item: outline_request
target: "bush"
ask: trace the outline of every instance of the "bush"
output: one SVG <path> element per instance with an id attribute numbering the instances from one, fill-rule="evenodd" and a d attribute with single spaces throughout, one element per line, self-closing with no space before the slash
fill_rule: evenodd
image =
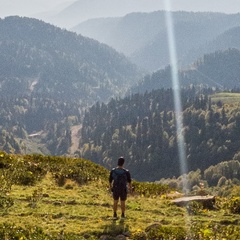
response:
<path id="1" fill-rule="evenodd" d="M 189 202 L 186 208 L 188 212 L 188 214 L 192 215 L 196 215 L 202 211 L 203 207 L 202 203 L 200 203 L 196 201 L 191 201 L 193 202 Z"/>
<path id="2" fill-rule="evenodd" d="M 170 191 L 170 190 L 169 186 L 161 184 L 156 183 L 140 182 L 136 182 L 134 181 L 132 185 L 134 189 L 133 189 L 135 193 L 148 197 L 151 196 L 158 196 L 166 193 Z"/>
<path id="3" fill-rule="evenodd" d="M 147 240 L 147 234 L 143 231 L 137 231 L 137 232 L 133 234 L 132 239 L 135 240 Z"/>
<path id="4" fill-rule="evenodd" d="M 229 205 L 230 205 L 229 209 L 230 207 L 230 212 L 234 214 L 240 214 L 240 197 L 236 197 L 232 199 L 231 198 Z"/>
<path id="5" fill-rule="evenodd" d="M 27 229 L 22 228 L 17 226 L 13 224 L 12 225 L 8 224 L 4 224 L 0 225 L 0 239 L 34 239 L 43 240 L 48 239 L 50 239 L 45 237 L 47 236 L 43 233 L 42 229 L 36 227 Z"/>
<path id="6" fill-rule="evenodd" d="M 186 239 L 186 232 L 184 228 L 182 227 L 164 226 L 160 224 L 154 224 L 146 228 L 147 238 L 147 239 L 152 240 L 159 240 L 163 239 L 174 240 L 182 240 Z"/>
<path id="7" fill-rule="evenodd" d="M 11 207 L 12 205 L 13 207 L 14 202 L 12 198 L 5 196 L 0 196 L 0 209 L 6 209 Z"/>
<path id="8" fill-rule="evenodd" d="M 217 187 L 221 187 L 225 185 L 227 181 L 227 180 L 225 176 L 222 176 L 219 180 L 217 186 Z"/>

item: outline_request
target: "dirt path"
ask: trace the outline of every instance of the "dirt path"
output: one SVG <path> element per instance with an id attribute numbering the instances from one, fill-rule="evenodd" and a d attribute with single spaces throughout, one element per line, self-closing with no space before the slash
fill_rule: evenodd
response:
<path id="1" fill-rule="evenodd" d="M 74 154 L 75 151 L 78 150 L 79 145 L 80 141 L 80 135 L 81 125 L 74 125 L 76 126 L 72 126 L 71 129 L 71 138 L 72 144 L 70 149 L 70 153 L 73 154 Z"/>

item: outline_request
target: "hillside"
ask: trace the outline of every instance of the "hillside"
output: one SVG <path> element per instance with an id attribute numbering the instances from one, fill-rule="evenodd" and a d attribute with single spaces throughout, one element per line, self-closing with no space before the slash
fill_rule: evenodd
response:
<path id="1" fill-rule="evenodd" d="M 62 29 L 35 19 L 15 17 L 9 17 L 0 20 L 0 61 L 2 67 L 0 73 L 0 93 L 2 97 L 19 96 L 35 94 L 53 98 L 69 100 L 76 100 L 80 102 L 85 106 L 96 101 L 106 101 L 110 98 L 124 93 L 128 87 L 138 80 L 139 73 L 136 67 L 132 64 L 122 55 L 105 45 L 93 40 Z"/>
<path id="2" fill-rule="evenodd" d="M 176 138 L 173 95 L 171 88 L 171 76 L 170 69 L 165 69 L 146 77 L 142 84 L 136 88 L 139 93 L 134 93 L 134 88 L 129 96 L 118 99 L 114 98 L 109 102 L 104 103 L 98 102 L 89 109 L 83 109 L 83 104 L 76 100 L 71 100 L 49 98 L 33 92 L 30 96 L 2 97 L 0 111 L 1 115 L 0 122 L 1 144 L 0 149 L 9 153 L 39 153 L 47 155 L 62 155 L 81 156 L 108 167 L 114 166 L 114 160 L 123 155 L 129 160 L 128 165 L 132 170 L 137 180 L 155 181 L 163 177 L 180 176 Z M 238 156 L 238 141 L 236 137 L 238 127 L 237 104 L 233 108 L 222 103 L 211 101 L 210 94 L 214 93 L 213 88 L 228 84 L 228 88 L 236 92 L 239 88 L 239 50 L 233 49 L 223 52 L 219 52 L 209 55 L 198 61 L 191 70 L 179 72 L 182 87 L 187 87 L 182 90 L 182 102 L 184 110 L 184 122 L 186 128 L 187 154 L 189 165 L 189 170 L 203 169 L 223 161 L 232 159 Z M 217 131 L 221 136 L 212 133 L 221 126 Z M 189 119 L 195 118 L 193 126 Z M 206 134 L 211 132 L 213 136 Z M 194 147 L 198 145 L 198 151 Z M 190 136 L 195 136 L 193 140 Z"/>
<path id="3" fill-rule="evenodd" d="M 9 153 L 40 153 L 48 155 L 72 155 L 81 156 L 108 167 L 114 167 L 114 160 L 123 154 L 128 160 L 128 166 L 133 172 L 137 180 L 153 181 L 168 177 L 179 176 L 180 172 L 177 151 L 173 95 L 171 88 L 171 76 L 170 69 L 165 69 L 145 78 L 145 82 L 137 87 L 138 93 L 134 93 L 134 88 L 129 96 L 117 99 L 113 99 L 107 103 L 96 103 L 89 109 L 82 109 L 80 102 L 49 99 L 36 95 L 15 98 L 1 99 L 1 122 L 0 133 L 1 149 Z M 231 91 L 239 92 L 239 61 L 240 57 L 239 50 L 235 49 L 204 56 L 202 60 L 197 62 L 194 69 L 179 72 L 182 88 L 182 99 L 187 148 L 187 154 L 189 170 L 203 169 L 223 161 L 233 159 L 238 156 L 238 142 L 236 138 L 238 130 L 238 106 L 234 103 L 240 100 L 233 97 L 233 107 L 223 100 L 217 101 L 209 96 L 215 92 L 213 88 L 221 89 L 222 85 L 228 84 Z M 216 130 L 218 134 L 214 134 Z"/>
<path id="4" fill-rule="evenodd" d="M 190 86 L 191 84 L 196 85 L 203 85 L 209 87 L 218 88 L 222 90 L 228 90 L 240 87 L 240 67 L 240 49 L 229 49 L 224 51 L 217 51 L 210 54 L 206 54 L 201 57 L 197 61 L 187 68 L 179 69 L 178 76 L 179 81 L 181 86 L 184 87 Z M 165 67 L 167 68 L 157 71 L 150 75 L 146 75 L 143 80 L 131 88 L 129 92 L 134 93 L 149 91 L 152 91 L 153 89 L 168 88 L 172 88 L 171 67 L 169 66 Z"/>
<path id="5" fill-rule="evenodd" d="M 52 22 L 57 25 L 68 29 L 84 21 L 95 18 L 116 17 L 120 17 L 130 13 L 137 12 L 150 12 L 157 11 L 165 9 L 165 5 L 164 1 L 154 0 L 120 0 L 122 1 L 114 0 L 79 0 L 73 1 L 74 0 L 65 3 L 69 5 L 59 12 L 56 8 L 54 14 L 50 12 L 47 16 L 40 14 L 40 16 L 48 22 Z M 207 0 L 202 0 L 200 4 L 198 0 L 172 0 L 171 3 L 172 11 L 204 12 L 210 12 L 233 13 L 238 13 L 238 0 L 229 0 L 227 5 L 224 0 L 211 0 L 210 2 Z"/>
<path id="6" fill-rule="evenodd" d="M 136 68 L 114 50 L 95 41 L 53 26 L 34 19 L 10 17 L 0 21 L 1 36 L 0 57 L 3 67 L 1 71 L 0 128 L 0 150 L 10 153 L 30 154 L 39 153 L 46 155 L 61 155 L 82 156 L 108 168 L 114 166 L 114 160 L 123 154 L 128 160 L 127 167 L 131 169 L 137 180 L 142 181 L 154 181 L 180 175 L 177 147 L 177 139 L 175 125 L 175 114 L 173 96 L 171 88 L 171 76 L 170 67 L 146 76 L 142 82 L 129 90 L 130 94 L 125 97 L 119 93 L 126 91 L 129 86 L 136 83 L 138 74 Z M 188 69 L 179 71 L 179 77 L 182 88 L 182 98 L 187 159 L 189 170 L 203 169 L 226 160 L 238 159 L 239 145 L 238 135 L 239 128 L 238 105 L 212 101 L 211 94 L 222 89 L 239 92 L 239 71 L 240 53 L 236 48 L 205 55 Z M 103 56 L 108 57 L 106 62 L 101 60 Z M 110 96 L 118 96 L 109 100 Z"/>
<path id="7" fill-rule="evenodd" d="M 189 63 L 192 59 L 192 62 L 202 56 L 206 53 L 209 53 L 217 51 L 223 51 L 227 49 L 232 48 L 240 49 L 240 40 L 239 42 L 240 36 L 240 27 L 238 26 L 239 27 L 234 27 L 229 29 L 223 33 L 219 35 L 214 39 L 198 47 L 199 48 L 192 49 L 191 53 L 186 54 L 186 55 L 182 60 L 184 64 Z"/>
<path id="8" fill-rule="evenodd" d="M 82 105 L 77 102 L 72 101 L 56 100 L 50 98 L 42 97 L 38 95 L 32 95 L 30 96 L 0 98 L 0 149 L 9 153 L 20 153 L 24 154 L 29 153 L 39 153 L 47 155 L 57 155 L 74 154 L 76 149 L 73 145 L 76 125 L 78 127 L 82 117 Z"/>
<path id="9" fill-rule="evenodd" d="M 136 12 L 144 12 L 155 11 L 160 9 L 164 7 L 163 3 L 156 0 L 120 0 L 122 1 L 114 0 L 87 0 L 89 1 L 81 0 L 75 1 L 56 15 L 49 19 L 51 22 L 55 22 L 57 25 L 69 28 L 75 26 L 81 22 L 91 19 L 95 18 L 104 17 L 114 17 L 123 16 L 129 13 Z"/>
<path id="10" fill-rule="evenodd" d="M 161 89 L 141 94 L 135 94 L 125 98 L 112 100 L 107 104 L 97 104 L 88 110 L 83 119 L 82 132 L 82 156 L 108 167 L 114 166 L 114 160 L 121 156 L 125 156 L 127 160 L 127 166 L 133 173 L 136 179 L 140 181 L 154 181 L 170 177 L 181 175 L 176 131 L 174 101 L 173 93 L 171 89 Z M 211 96 L 214 92 L 211 88 L 204 88 L 192 87 L 181 90 L 183 113 L 183 131 L 185 140 L 186 162 L 189 171 L 202 170 L 221 162 L 233 159 L 239 159 L 239 112 L 238 97 L 230 104 L 219 101 L 216 102 L 212 101 Z"/>
<path id="11" fill-rule="evenodd" d="M 159 11 L 148 13 L 132 13 L 120 18 L 92 19 L 81 23 L 72 29 L 72 30 L 105 43 L 123 53 L 130 58 L 132 62 L 150 71 L 154 71 L 164 67 L 169 64 L 168 44 L 166 24 L 164 11 Z M 237 14 L 228 14 L 204 12 L 181 12 L 172 12 L 177 49 L 177 53 L 179 60 L 179 64 L 188 65 L 197 59 L 200 55 L 193 54 L 196 51 L 205 44 L 213 41 L 220 35 L 232 28 L 240 25 L 240 16 Z M 226 48 L 233 47 L 230 42 L 225 42 Z M 212 52 L 211 47 L 205 52 L 201 52 L 201 55 Z M 221 49 L 214 48 L 212 51 Z"/>
<path id="12" fill-rule="evenodd" d="M 214 209 L 210 209 L 198 202 L 193 202 L 185 207 L 178 207 L 171 201 L 174 197 L 183 196 L 175 191 L 170 192 L 169 188 L 164 185 L 151 183 L 139 183 L 134 181 L 133 185 L 135 189 L 133 195 L 129 195 L 126 205 L 127 218 L 114 221 L 112 219 L 112 197 L 108 190 L 107 176 L 109 172 L 102 167 L 84 159 L 35 155 L 7 155 L 1 151 L 0 158 L 2 179 L 0 200 L 0 239 L 27 239 L 50 240 L 57 239 L 80 240 L 89 239 L 93 240 L 108 239 L 127 239 L 131 240 L 150 239 L 187 239 L 206 240 L 210 237 L 217 239 L 222 239 L 227 236 L 231 239 L 239 239 L 239 197 L 233 194 L 239 190 L 239 186 L 232 186 L 231 191 L 227 198 L 217 197 L 214 205 Z M 208 189 L 202 189 L 198 192 L 203 192 Z"/>
<path id="13" fill-rule="evenodd" d="M 74 154 L 78 149 L 78 145 L 75 128 L 81 124 L 84 108 L 98 101 L 108 101 L 111 97 L 123 95 L 131 85 L 135 83 L 141 75 L 137 68 L 124 57 L 111 48 L 94 40 L 73 33 L 35 19 L 17 17 L 0 18 L 0 95 L 1 114 L 0 121 L 0 149 L 10 153 L 38 153 L 56 155 Z"/>

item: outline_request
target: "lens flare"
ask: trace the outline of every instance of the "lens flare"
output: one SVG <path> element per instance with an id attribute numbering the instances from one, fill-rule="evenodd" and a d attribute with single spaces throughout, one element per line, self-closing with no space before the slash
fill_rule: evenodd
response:
<path id="1" fill-rule="evenodd" d="M 177 54 L 177 53 L 174 30 L 173 17 L 171 11 L 171 1 L 169 0 L 164 0 L 165 8 L 165 18 L 167 30 L 168 38 L 168 44 L 170 60 L 172 80 L 172 86 L 174 98 L 175 115 L 176 121 L 177 140 L 180 165 L 180 169 L 181 173 L 183 176 L 183 191 L 187 191 L 188 187 L 187 180 L 184 176 L 186 176 L 183 174 L 187 173 L 188 167 L 187 169 L 186 156 L 185 145 L 185 141 L 183 133 L 182 107 L 181 100 L 181 89 L 179 85 L 178 71 Z"/>

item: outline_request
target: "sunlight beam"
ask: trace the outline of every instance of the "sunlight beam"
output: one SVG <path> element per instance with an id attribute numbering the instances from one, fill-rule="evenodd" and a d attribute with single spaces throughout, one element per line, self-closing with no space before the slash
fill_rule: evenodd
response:
<path id="1" fill-rule="evenodd" d="M 182 107 L 181 102 L 181 89 L 179 85 L 178 71 L 177 54 L 176 44 L 175 39 L 173 19 L 171 11 L 171 1 L 169 0 L 164 0 L 165 8 L 165 18 L 167 30 L 168 38 L 168 43 L 170 62 L 172 78 L 172 86 L 174 97 L 175 116 L 176 120 L 176 127 L 177 135 L 178 149 L 180 166 L 180 170 L 182 175 L 186 173 L 187 173 L 186 153 L 185 148 L 185 141 L 183 133 Z M 183 191 L 187 192 L 188 186 L 187 181 L 184 177 L 183 180 Z"/>

